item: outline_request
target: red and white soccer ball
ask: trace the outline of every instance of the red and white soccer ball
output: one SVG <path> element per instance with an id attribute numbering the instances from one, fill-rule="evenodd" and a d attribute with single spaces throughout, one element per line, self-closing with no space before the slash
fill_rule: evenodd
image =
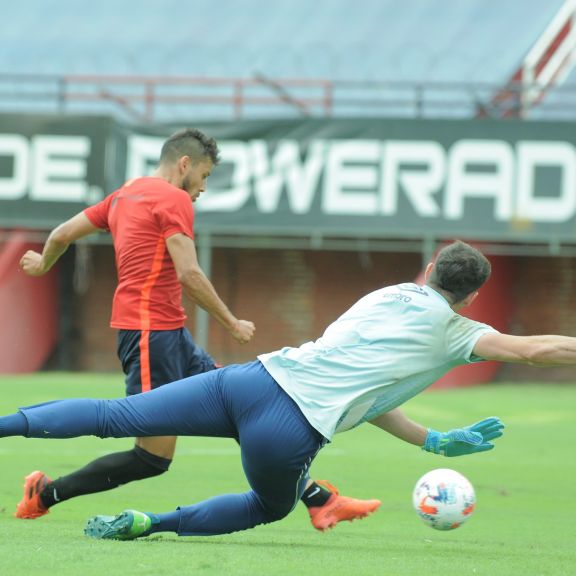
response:
<path id="1" fill-rule="evenodd" d="M 418 480 L 413 492 L 413 505 L 420 518 L 428 525 L 437 530 L 450 530 L 460 526 L 469 519 L 475 509 L 476 501 L 475 491 L 471 483 L 462 474 L 450 469 L 436 469 L 427 473 Z"/>

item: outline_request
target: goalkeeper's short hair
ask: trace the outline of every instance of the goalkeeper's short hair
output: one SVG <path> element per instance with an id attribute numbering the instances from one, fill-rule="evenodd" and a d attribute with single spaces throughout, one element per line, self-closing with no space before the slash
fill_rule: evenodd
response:
<path id="1" fill-rule="evenodd" d="M 458 240 L 440 250 L 435 261 L 434 266 L 428 279 L 428 284 L 451 294 L 453 298 L 453 304 L 461 301 L 469 295 L 479 289 L 488 279 L 491 273 L 491 266 L 489 261 L 480 251 L 466 243 Z"/>

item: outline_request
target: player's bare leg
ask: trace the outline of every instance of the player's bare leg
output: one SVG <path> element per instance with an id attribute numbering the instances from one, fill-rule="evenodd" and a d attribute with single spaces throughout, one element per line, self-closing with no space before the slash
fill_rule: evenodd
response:
<path id="1" fill-rule="evenodd" d="M 156 456 L 172 460 L 174 456 L 177 441 L 177 437 L 173 436 L 163 436 L 161 437 L 152 437 L 136 438 L 135 445 L 148 452 Z"/>

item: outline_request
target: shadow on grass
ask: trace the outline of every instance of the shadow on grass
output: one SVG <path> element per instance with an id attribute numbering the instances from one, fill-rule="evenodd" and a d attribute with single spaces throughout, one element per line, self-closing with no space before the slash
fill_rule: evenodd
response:
<path id="1" fill-rule="evenodd" d="M 155 544 L 153 545 L 172 544 L 203 546 L 214 546 L 230 548 L 236 547 L 261 548 L 279 548 L 284 549 L 289 548 L 306 550 L 311 549 L 331 549 L 336 548 L 341 549 L 344 538 L 349 546 L 351 542 L 355 550 L 364 551 L 373 551 L 375 547 L 381 548 L 382 542 L 380 537 L 371 537 L 365 532 L 353 535 L 349 533 L 338 533 L 314 534 L 312 540 L 309 536 L 305 536 L 299 531 L 284 531 L 284 537 L 277 533 L 264 540 L 261 535 L 253 535 L 259 540 L 238 539 L 234 535 L 210 536 L 190 536 L 164 535 L 158 534 L 128 542 L 117 542 L 122 545 L 130 544 L 137 545 Z M 326 538 L 325 542 L 319 539 Z"/>

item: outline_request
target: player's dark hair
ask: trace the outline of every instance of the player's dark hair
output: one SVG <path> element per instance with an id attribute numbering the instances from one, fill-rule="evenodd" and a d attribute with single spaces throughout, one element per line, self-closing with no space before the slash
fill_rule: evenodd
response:
<path id="1" fill-rule="evenodd" d="M 219 150 L 215 139 L 209 137 L 199 130 L 192 128 L 188 128 L 177 132 L 168 138 L 163 145 L 160 156 L 160 163 L 172 163 L 177 162 L 182 156 L 189 156 L 192 162 L 195 164 L 207 158 L 211 160 L 214 166 L 219 163 Z"/>
<path id="2" fill-rule="evenodd" d="M 489 278 L 491 271 L 491 266 L 489 261 L 481 252 L 464 242 L 457 240 L 439 251 L 427 283 L 433 288 L 438 288 L 450 294 L 453 304 L 460 302 L 483 285 Z"/>

